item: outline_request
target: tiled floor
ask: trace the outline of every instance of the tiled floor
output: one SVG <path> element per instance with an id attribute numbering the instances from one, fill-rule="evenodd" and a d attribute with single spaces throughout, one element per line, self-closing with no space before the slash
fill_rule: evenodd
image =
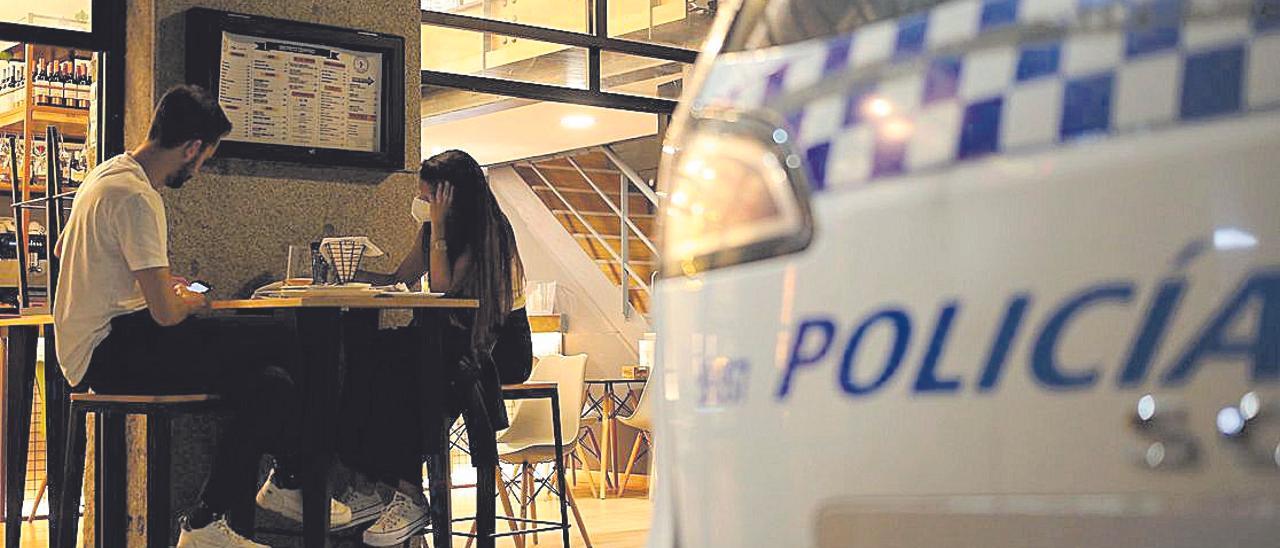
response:
<path id="1" fill-rule="evenodd" d="M 574 491 L 593 546 L 600 548 L 636 548 L 644 546 L 651 513 L 651 506 L 643 489 L 633 489 L 621 498 L 613 497 L 603 500 L 592 497 L 586 482 L 582 481 Z M 21 548 L 45 548 L 47 544 L 47 523 L 41 520 L 31 524 L 24 524 Z M 470 515 L 474 507 L 474 497 L 466 490 L 457 490 L 454 499 L 456 515 Z M 557 500 L 540 497 L 538 503 L 539 519 L 555 520 L 558 516 Z M 539 535 L 539 546 L 560 546 L 559 535 Z M 576 524 L 571 531 L 571 542 L 574 547 L 586 546 Z M 453 545 L 460 548 L 466 545 L 466 538 L 456 538 Z M 500 547 L 515 546 L 512 540 L 501 540 L 496 545 Z M 499 521 L 498 531 L 507 531 L 505 522 Z"/>

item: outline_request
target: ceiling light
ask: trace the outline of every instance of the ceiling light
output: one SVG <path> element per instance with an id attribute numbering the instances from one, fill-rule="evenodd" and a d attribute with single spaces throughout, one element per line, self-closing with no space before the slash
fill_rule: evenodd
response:
<path id="1" fill-rule="evenodd" d="M 563 127 L 571 129 L 585 129 L 593 126 L 596 122 L 595 118 L 589 115 L 581 114 L 572 114 L 566 116 L 561 119 L 561 123 Z"/>

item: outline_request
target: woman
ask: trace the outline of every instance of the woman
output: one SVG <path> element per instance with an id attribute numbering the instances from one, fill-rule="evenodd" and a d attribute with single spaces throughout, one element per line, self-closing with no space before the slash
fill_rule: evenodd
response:
<path id="1" fill-rule="evenodd" d="M 417 221 L 430 220 L 419 229 L 417 243 L 393 275 L 369 276 L 377 282 L 414 284 L 426 272 L 431 290 L 452 296 L 479 299 L 479 309 L 451 316 L 443 340 L 443 363 L 424 364 L 419 353 L 421 336 L 414 327 L 376 332 L 365 348 L 354 342 L 348 360 L 362 361 L 367 356 L 380 363 L 356 363 L 351 370 L 347 416 L 354 421 L 345 457 L 348 467 L 393 486 L 394 497 L 364 534 L 364 543 L 374 546 L 398 545 L 428 522 L 426 501 L 422 493 L 422 455 L 440 448 L 432 446 L 438 433 L 446 417 L 465 416 L 473 462 L 477 467 L 497 464 L 495 432 L 508 426 L 500 385 L 527 380 L 533 362 L 529 326 L 524 306 L 523 268 L 512 227 L 499 206 L 478 163 L 465 152 L 451 150 L 424 160 L 420 173 L 420 194 L 410 209 Z M 423 426 L 421 419 L 424 404 L 442 419 Z M 421 393 L 422 374 L 431 375 L 432 394 Z M 373 517 L 356 507 L 354 521 Z"/>

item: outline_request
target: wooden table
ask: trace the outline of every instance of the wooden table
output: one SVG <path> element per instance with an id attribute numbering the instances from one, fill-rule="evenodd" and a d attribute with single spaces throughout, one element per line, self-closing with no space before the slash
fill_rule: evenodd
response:
<path id="1" fill-rule="evenodd" d="M 328 478 L 337 444 L 336 420 L 340 398 L 339 388 L 345 364 L 343 333 L 353 310 L 412 309 L 418 326 L 423 330 L 424 356 L 437 357 L 441 355 L 441 323 L 446 313 L 453 310 L 478 308 L 478 300 L 452 299 L 420 294 L 396 294 L 388 296 L 333 296 L 323 295 L 270 299 L 215 301 L 210 308 L 216 311 L 274 311 L 289 315 L 298 331 L 298 385 L 303 401 L 302 437 L 304 520 L 303 527 L 304 545 L 310 547 L 327 546 L 330 525 L 329 520 L 330 493 Z M 448 462 L 435 463 L 433 458 L 430 483 L 434 546 L 451 546 Z M 441 432 L 443 446 L 447 447 L 448 428 Z M 430 377 L 423 374 L 424 394 Z"/>
<path id="2" fill-rule="evenodd" d="M 638 400 L 635 396 L 634 384 L 645 384 L 648 379 L 602 378 L 602 379 L 586 379 L 588 407 L 586 415 L 599 410 L 603 429 L 601 444 L 600 466 L 601 476 L 599 499 L 605 499 L 607 494 L 607 486 L 610 482 L 609 470 L 612 470 L 612 482 L 615 486 L 619 482 L 618 465 L 616 458 L 617 434 L 617 417 L 622 410 L 632 411 L 631 404 L 633 399 Z M 619 398 L 613 388 L 618 384 L 627 385 L 627 394 Z M 589 388 L 596 385 L 603 386 L 603 392 L 599 398 L 594 398 Z"/>
<path id="3" fill-rule="evenodd" d="M 66 417 L 69 389 L 56 359 L 51 315 L 0 317 L 0 335 L 4 340 L 3 401 L 2 451 L 4 472 L 3 497 L 5 512 L 5 548 L 19 548 L 24 498 L 35 373 L 37 342 L 43 328 L 46 340 L 45 395 L 47 490 L 51 508 L 56 508 L 60 491 L 57 479 L 62 466 Z M 58 525 L 51 514 L 49 526 L 52 539 Z"/>

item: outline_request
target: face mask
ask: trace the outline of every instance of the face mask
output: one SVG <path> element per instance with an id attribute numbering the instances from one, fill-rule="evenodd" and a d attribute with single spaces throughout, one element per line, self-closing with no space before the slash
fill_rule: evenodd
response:
<path id="1" fill-rule="evenodd" d="M 411 216 L 420 224 L 427 223 L 430 219 L 430 203 L 419 197 L 414 197 L 411 208 Z"/>

